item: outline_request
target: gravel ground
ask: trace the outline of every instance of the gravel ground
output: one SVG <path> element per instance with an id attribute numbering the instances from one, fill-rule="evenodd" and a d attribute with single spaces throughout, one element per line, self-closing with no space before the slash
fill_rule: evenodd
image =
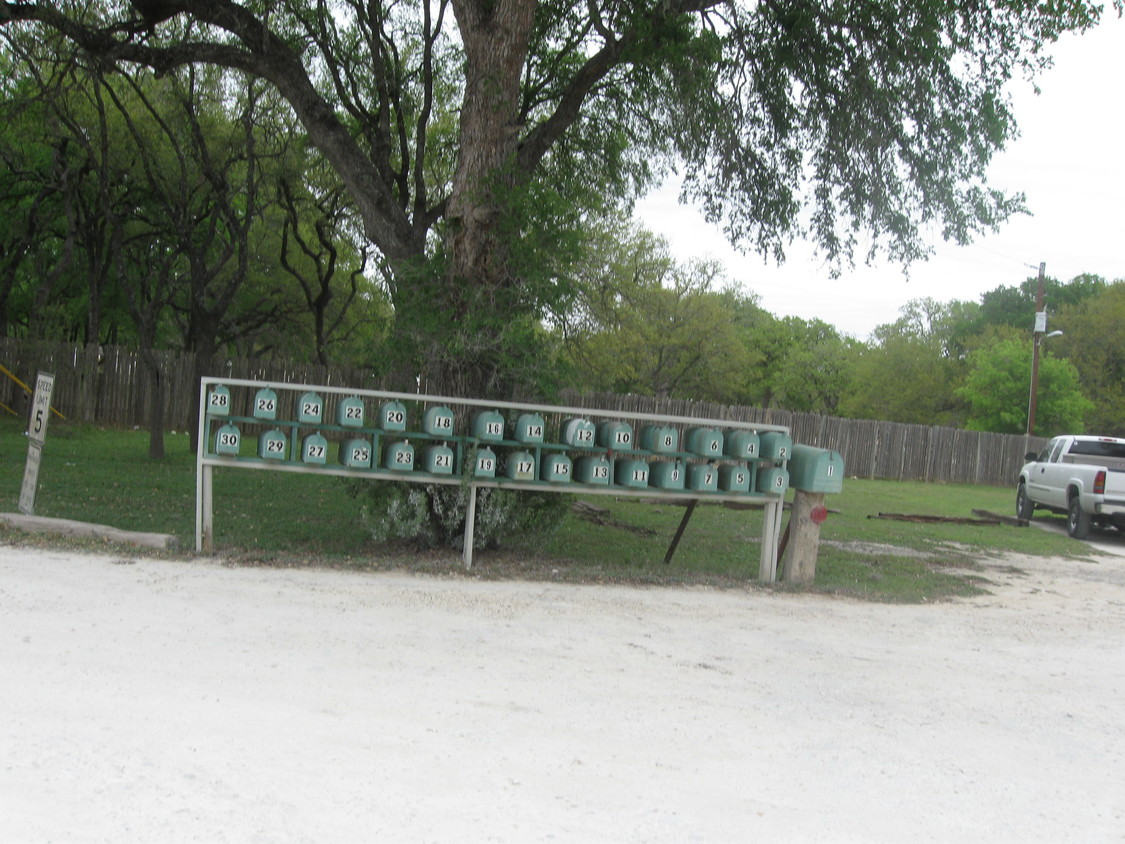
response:
<path id="1" fill-rule="evenodd" d="M 0 546 L 0 841 L 312 841 L 1125 841 L 1125 557 L 1099 556 L 1084 562 L 1023 557 L 988 561 L 992 595 L 936 605 L 896 606 L 771 591 L 611 587 L 221 566 L 213 562 L 134 559 Z"/>

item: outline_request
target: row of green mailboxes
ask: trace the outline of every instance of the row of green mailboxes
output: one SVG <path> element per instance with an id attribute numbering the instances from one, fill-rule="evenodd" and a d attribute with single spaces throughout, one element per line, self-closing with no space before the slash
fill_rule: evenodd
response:
<path id="1" fill-rule="evenodd" d="M 780 494 L 788 488 L 789 474 L 784 467 L 771 465 L 765 468 L 745 463 L 688 463 L 673 459 L 654 462 L 629 458 L 611 459 L 604 454 L 582 456 L 574 460 L 565 454 L 548 452 L 539 456 L 525 449 L 506 453 L 502 461 L 488 446 L 472 449 L 473 477 L 484 479 L 501 477 L 520 482 L 579 483 L 583 484 L 712 492 L 747 493 L 754 491 Z M 403 473 L 419 471 L 435 475 L 453 475 L 458 465 L 454 448 L 442 443 L 426 444 L 418 456 L 410 441 L 389 442 L 380 458 L 371 440 L 356 437 L 340 444 L 337 460 L 345 467 L 360 469 L 378 468 Z M 258 458 L 269 461 L 297 460 L 312 466 L 327 464 L 330 443 L 320 433 L 307 434 L 301 441 L 299 454 L 291 452 L 294 445 L 280 429 L 262 433 L 258 439 Z M 215 453 L 220 456 L 239 456 L 242 446 L 239 428 L 228 422 L 217 431 L 215 441 Z"/>
<path id="2" fill-rule="evenodd" d="M 674 426 L 654 424 L 643 427 L 638 444 L 633 428 L 626 422 L 609 420 L 598 423 L 582 418 L 570 418 L 561 423 L 560 436 L 564 446 L 582 449 L 599 447 L 626 452 L 639 450 L 660 454 L 689 454 L 712 458 L 788 460 L 792 446 L 790 436 L 780 432 L 759 433 L 738 428 L 726 434 L 717 428 L 690 428 L 681 451 L 680 431 Z M 512 442 L 527 445 L 545 444 L 548 427 L 540 414 L 529 412 L 518 415 L 510 429 L 499 411 L 481 411 L 472 420 L 472 438 L 485 443 Z M 454 413 L 446 406 L 430 406 L 423 414 L 421 433 L 431 437 L 454 438 L 456 426 Z M 388 401 L 379 408 L 377 430 L 389 433 L 407 433 L 407 411 L 400 401 Z M 366 412 L 363 401 L 356 397 L 341 399 L 337 407 L 337 425 L 346 428 L 364 428 Z M 296 423 L 304 425 L 322 425 L 324 400 L 316 393 L 307 393 L 298 399 Z M 275 421 L 279 401 L 273 390 L 262 389 L 255 398 L 253 420 Z M 230 396 L 225 387 L 218 385 L 209 393 L 208 412 L 213 417 L 229 416 Z"/>

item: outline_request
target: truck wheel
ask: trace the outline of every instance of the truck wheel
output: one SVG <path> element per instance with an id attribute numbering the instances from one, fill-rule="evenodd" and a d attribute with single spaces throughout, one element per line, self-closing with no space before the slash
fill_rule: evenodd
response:
<path id="1" fill-rule="evenodd" d="M 1075 495 L 1070 498 L 1068 503 L 1067 532 L 1072 538 L 1083 540 L 1088 537 L 1091 527 L 1091 515 L 1082 510 L 1079 497 Z"/>
<path id="2" fill-rule="evenodd" d="M 1034 511 L 1034 504 L 1027 495 L 1025 482 L 1018 485 L 1016 500 L 1016 513 L 1018 518 L 1026 521 L 1032 518 Z"/>

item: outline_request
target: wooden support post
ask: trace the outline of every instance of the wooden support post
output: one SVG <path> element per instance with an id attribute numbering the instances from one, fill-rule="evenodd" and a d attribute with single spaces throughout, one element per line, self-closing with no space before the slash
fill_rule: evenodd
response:
<path id="1" fill-rule="evenodd" d="M 827 513 L 824 504 L 824 494 L 795 490 L 788 532 L 788 540 L 782 558 L 782 582 L 809 585 L 814 583 L 819 544 L 820 526 Z"/>

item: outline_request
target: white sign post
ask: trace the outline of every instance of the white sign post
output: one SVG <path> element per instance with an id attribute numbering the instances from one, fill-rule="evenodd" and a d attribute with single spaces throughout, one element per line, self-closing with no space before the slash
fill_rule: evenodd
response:
<path id="1" fill-rule="evenodd" d="M 34 515 L 34 502 L 36 493 L 41 455 L 50 414 L 50 406 L 54 380 L 53 374 L 40 372 L 37 377 L 36 386 L 27 434 L 29 441 L 28 453 L 24 476 L 17 508 L 26 515 Z"/>

